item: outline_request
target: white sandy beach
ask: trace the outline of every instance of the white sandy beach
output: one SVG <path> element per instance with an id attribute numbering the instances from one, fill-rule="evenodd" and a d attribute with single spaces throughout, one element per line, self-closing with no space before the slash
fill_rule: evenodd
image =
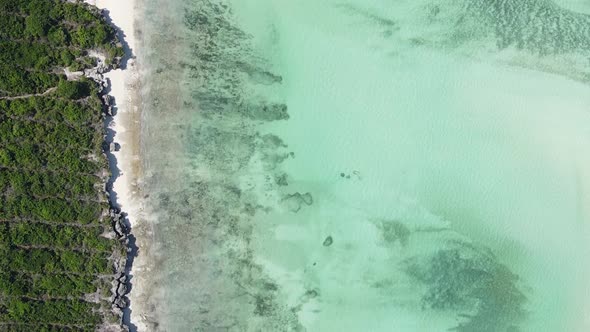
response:
<path id="1" fill-rule="evenodd" d="M 108 10 L 108 14 L 114 24 L 122 31 L 124 40 L 128 45 L 132 54 L 124 69 L 112 70 L 104 75 L 110 81 L 111 89 L 109 93 L 115 100 L 116 113 L 109 127 L 114 131 L 114 141 L 120 145 L 119 151 L 112 152 L 116 159 L 119 172 L 113 188 L 116 194 L 116 202 L 124 212 L 128 213 L 131 224 L 135 221 L 132 213 L 134 208 L 133 197 L 135 193 L 132 184 L 134 180 L 132 176 L 133 172 L 133 159 L 138 157 L 133 153 L 133 140 L 136 117 L 131 115 L 138 113 L 138 107 L 134 102 L 134 91 L 137 85 L 138 78 L 136 70 L 134 57 L 136 52 L 134 34 L 134 7 L 135 1 L 99 0 L 88 0 L 89 3 L 95 5 L 99 8 Z"/>
<path id="2" fill-rule="evenodd" d="M 126 45 L 126 56 L 128 60 L 122 64 L 123 68 L 108 72 L 104 75 L 110 82 L 111 89 L 109 93 L 114 99 L 116 109 L 116 113 L 109 125 L 109 129 L 113 131 L 113 141 L 119 145 L 120 149 L 111 153 L 115 156 L 115 165 L 111 162 L 112 171 L 116 178 L 113 185 L 112 201 L 127 215 L 132 228 L 137 225 L 141 209 L 139 200 L 137 199 L 138 193 L 137 184 L 139 168 L 139 100 L 137 92 L 139 85 L 139 77 L 136 64 L 137 44 L 135 33 L 136 5 L 137 0 L 85 0 L 90 4 L 107 11 L 108 17 L 119 30 L 119 36 Z M 131 282 L 134 292 L 129 294 L 131 314 L 131 321 L 138 331 L 144 331 L 146 327 L 141 324 L 140 316 L 142 311 L 140 301 L 136 301 L 134 295 L 138 293 L 138 278 L 132 277 Z M 130 275 L 134 276 L 137 269 L 133 268 Z"/>

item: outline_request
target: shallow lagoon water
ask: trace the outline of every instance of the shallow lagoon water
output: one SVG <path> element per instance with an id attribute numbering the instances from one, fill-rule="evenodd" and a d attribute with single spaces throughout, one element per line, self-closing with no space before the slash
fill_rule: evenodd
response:
<path id="1" fill-rule="evenodd" d="M 585 78 L 588 47 L 580 41 L 590 28 L 584 15 L 567 11 L 574 2 L 529 1 L 484 3 L 471 0 L 451 5 L 425 1 L 330 1 L 238 0 L 229 2 L 190 1 L 169 5 L 171 16 L 164 24 L 176 43 L 175 60 L 144 59 L 153 69 L 152 78 L 173 73 L 180 78 L 170 90 L 147 86 L 144 142 L 147 153 L 145 188 L 151 192 L 155 241 L 158 247 L 154 319 L 161 330 L 300 331 L 586 331 L 590 328 L 589 208 L 590 162 L 590 87 Z M 167 156 L 148 156 L 155 146 Z M 153 115 L 167 116 L 165 122 Z"/>

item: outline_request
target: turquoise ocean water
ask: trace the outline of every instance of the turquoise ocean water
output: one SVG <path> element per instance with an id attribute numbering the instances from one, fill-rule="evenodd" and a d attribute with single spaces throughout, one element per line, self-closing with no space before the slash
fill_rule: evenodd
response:
<path id="1" fill-rule="evenodd" d="M 144 176 L 142 184 L 154 234 L 155 266 L 151 299 L 153 331 L 484 331 L 590 331 L 590 4 L 581 0 L 456 0 L 144 0 L 142 31 L 145 52 L 139 60 L 144 73 L 142 129 Z"/>

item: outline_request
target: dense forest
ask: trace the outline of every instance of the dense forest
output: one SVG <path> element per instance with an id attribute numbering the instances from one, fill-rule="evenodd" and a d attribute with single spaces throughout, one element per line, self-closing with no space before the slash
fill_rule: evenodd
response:
<path id="1" fill-rule="evenodd" d="M 105 185 L 108 179 L 108 166 L 104 153 L 103 105 L 98 83 L 86 78 L 79 72 L 94 68 L 101 62 L 106 66 L 115 67 L 124 53 L 113 28 L 109 26 L 99 10 L 81 2 L 70 2 L 58 0 L 0 0 L 0 331 L 86 331 L 122 329 L 120 313 L 112 310 L 117 293 L 117 265 L 126 254 L 121 234 L 113 230 L 113 213 L 105 193 Z M 74 72 L 78 75 L 65 75 Z"/>

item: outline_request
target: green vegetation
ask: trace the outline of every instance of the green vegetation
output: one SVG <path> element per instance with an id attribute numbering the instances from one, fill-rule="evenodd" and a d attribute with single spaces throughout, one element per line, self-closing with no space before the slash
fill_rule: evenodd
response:
<path id="1" fill-rule="evenodd" d="M 96 112 L 88 112 L 89 107 L 93 109 L 100 107 L 99 101 L 95 99 L 91 99 L 87 100 L 83 103 L 67 100 L 54 98 L 32 97 L 33 98 L 19 99 L 9 101 L 0 99 L 0 117 L 13 117 L 28 118 L 35 121 L 41 121 L 59 124 L 66 124 L 72 126 L 82 127 L 92 123 L 97 124 L 100 120 L 100 115 Z"/>
<path id="2" fill-rule="evenodd" d="M 112 322 L 110 290 L 115 273 L 112 258 L 114 252 L 121 253 L 121 243 L 105 236 L 112 228 L 104 192 L 104 173 L 107 163 L 102 153 L 103 138 L 102 107 L 95 83 L 86 79 L 67 80 L 64 69 L 77 71 L 95 66 L 97 61 L 93 56 L 96 52 L 105 55 L 107 64 L 114 63 L 124 52 L 116 43 L 115 32 L 105 21 L 98 10 L 83 3 L 57 0 L 0 0 L 0 267 L 0 331 L 94 331 L 104 322 Z"/>
<path id="3" fill-rule="evenodd" d="M 101 210 L 107 207 L 98 203 L 75 200 L 74 198 L 67 199 L 49 198 L 42 198 L 26 196 L 15 196 L 11 195 L 7 198 L 3 198 L 3 206 L 0 207 L 0 220 L 19 219 L 34 219 L 41 220 L 52 223 L 77 223 L 86 225 L 94 222 L 98 224 Z M 56 175 L 60 177 L 65 175 Z"/>
<path id="4" fill-rule="evenodd" d="M 0 93 L 7 95 L 16 95 L 28 93 L 41 93 L 56 85 L 65 75 L 55 73 L 66 67 L 77 70 L 91 67 L 95 61 L 90 60 L 89 50 L 94 50 L 107 55 L 109 62 L 114 58 L 123 55 L 123 49 L 111 43 L 116 33 L 96 11 L 91 10 L 86 5 L 58 0 L 0 0 Z"/>
<path id="5" fill-rule="evenodd" d="M 20 223 L 5 231 L 10 232 L 10 234 L 4 234 L 10 237 L 12 244 L 16 246 L 51 246 L 56 249 L 65 250 L 69 248 L 77 248 L 82 251 L 112 252 L 113 243 L 100 235 L 105 231 L 101 227 L 83 228 L 74 226 L 52 225 L 37 223 L 28 224 L 26 223 Z"/>
<path id="6" fill-rule="evenodd" d="M 73 100 L 84 98 L 90 95 L 91 89 L 89 83 L 84 81 L 70 81 L 62 80 L 58 83 L 57 90 L 57 94 L 61 97 L 67 99 L 75 99 Z"/>
<path id="7" fill-rule="evenodd" d="M 0 174 L 0 192 L 11 192 L 13 196 L 48 197 L 64 198 L 71 197 L 96 197 L 96 190 L 94 186 L 97 177 L 90 175 L 85 175 L 79 174 L 75 177 L 71 177 L 57 176 L 50 172 L 40 172 L 4 169 Z"/>

